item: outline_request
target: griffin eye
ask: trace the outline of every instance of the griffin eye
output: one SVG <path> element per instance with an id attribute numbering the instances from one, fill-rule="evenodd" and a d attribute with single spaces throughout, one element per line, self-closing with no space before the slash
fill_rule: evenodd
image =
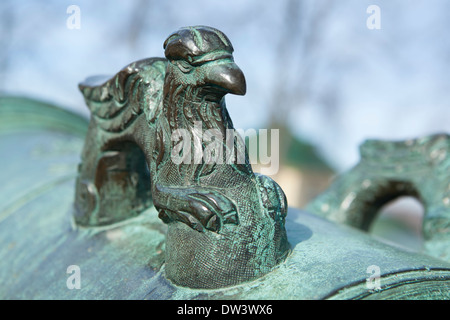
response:
<path id="1" fill-rule="evenodd" d="M 179 60 L 178 62 L 177 60 L 177 64 L 179 68 L 183 73 L 187 73 L 191 71 L 192 69 L 192 65 L 191 65 L 187 62 L 183 60 Z"/>

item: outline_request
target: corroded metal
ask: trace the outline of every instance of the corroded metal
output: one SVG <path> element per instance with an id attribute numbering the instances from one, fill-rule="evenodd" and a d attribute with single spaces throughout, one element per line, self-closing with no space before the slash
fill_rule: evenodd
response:
<path id="1" fill-rule="evenodd" d="M 362 144 L 360 148 L 361 160 L 356 166 L 347 172 L 338 176 L 328 190 L 323 193 L 307 206 L 307 210 L 336 222 L 346 224 L 367 231 L 382 206 L 401 196 L 411 196 L 416 198 L 423 204 L 425 211 L 423 219 L 423 232 L 427 253 L 450 261 L 450 253 L 448 244 L 450 240 L 450 175 L 449 171 L 450 163 L 450 137 L 445 134 L 437 134 L 421 138 L 402 141 L 391 141 L 369 140 Z"/>
<path id="2" fill-rule="evenodd" d="M 224 35 L 211 27 L 184 28 L 166 40 L 166 55 L 171 59 L 147 59 L 132 64 L 111 78 L 90 80 L 80 86 L 92 113 L 90 123 L 81 117 L 44 103 L 28 99 L 0 97 L 0 155 L 0 179 L 5 182 L 0 188 L 0 289 L 0 299 L 446 299 L 450 299 L 450 266 L 445 251 L 448 246 L 445 207 L 430 205 L 445 194 L 448 137 L 443 135 L 396 143 L 369 141 L 361 148 L 364 161 L 354 170 L 358 175 L 353 186 L 363 185 L 363 191 L 340 198 L 327 192 L 321 199 L 334 200 L 310 207 L 336 213 L 359 203 L 360 212 L 342 213 L 343 221 L 356 221 L 354 225 L 362 227 L 370 222 L 372 206 L 359 200 L 363 197 L 378 205 L 376 199 L 364 193 L 367 189 L 384 200 L 394 193 L 415 195 L 427 204 L 427 219 L 439 221 L 428 242 L 444 254 L 433 257 L 382 242 L 360 230 L 332 222 L 307 212 L 291 208 L 286 216 L 286 203 L 281 189 L 270 178 L 254 174 L 247 163 L 174 163 L 163 152 L 173 148 L 170 128 L 195 118 L 206 127 L 214 124 L 232 128 L 223 100 L 224 91 L 243 94 L 243 79 L 231 58 L 231 45 Z M 78 269 L 78 287 L 71 286 L 70 270 Z M 192 102 L 192 94 L 209 96 L 205 104 Z M 205 84 L 214 80 L 214 85 L 194 91 L 190 86 Z M 287 256 L 287 236 L 291 246 Z M 80 152 L 84 161 L 79 166 Z M 171 79 L 170 72 L 179 74 Z"/>
<path id="3" fill-rule="evenodd" d="M 80 117 L 36 101 L 0 98 L 0 129 L 0 154 L 8 156 L 0 157 L 0 178 L 8 183 L 0 186 L 0 271 L 0 299 L 254 299 L 450 299 L 450 266 L 448 262 L 386 244 L 356 229 L 336 224 L 306 212 L 290 208 L 286 221 L 286 229 L 292 248 L 291 254 L 278 266 L 263 277 L 235 286 L 217 289 L 190 289 L 175 285 L 167 279 L 165 260 L 167 224 L 161 223 L 155 208 L 150 207 L 134 218 L 106 226 L 82 227 L 71 223 L 73 200 L 79 155 L 83 146 L 82 136 L 86 132 L 88 123 Z M 73 265 L 81 271 L 79 289 L 69 287 L 71 275 L 67 270 Z M 368 281 L 374 266 L 379 268 L 379 287 Z M 32 127 L 22 114 L 39 114 Z"/>
<path id="4" fill-rule="evenodd" d="M 232 285 L 260 277 L 284 260 L 289 250 L 284 223 L 287 212 L 287 204 L 283 191 L 271 178 L 253 173 L 244 144 L 236 135 L 230 142 L 224 138 L 235 132 L 223 97 L 228 93 L 243 95 L 246 90 L 245 77 L 232 58 L 233 48 L 228 38 L 220 31 L 210 27 L 198 26 L 182 28 L 168 37 L 164 44 L 166 59 L 158 58 L 145 59 L 131 64 L 109 79 L 94 77 L 81 84 L 80 88 L 92 115 L 79 169 L 75 205 L 75 222 L 81 226 L 99 226 L 118 222 L 136 216 L 151 205 L 151 200 L 159 212 L 159 216 L 168 226 L 166 249 L 166 274 L 175 284 L 196 288 L 214 288 Z M 223 152 L 212 161 L 205 154 L 209 150 L 204 137 L 212 132 L 223 139 L 215 142 Z M 185 131 L 188 149 L 179 150 L 180 136 Z M 181 157 L 180 163 L 174 160 L 174 155 Z"/>

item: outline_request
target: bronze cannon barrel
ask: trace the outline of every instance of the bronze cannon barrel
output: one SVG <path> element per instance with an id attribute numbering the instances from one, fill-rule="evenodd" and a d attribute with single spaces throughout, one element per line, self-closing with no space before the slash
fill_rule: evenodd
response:
<path id="1" fill-rule="evenodd" d="M 78 227 L 72 221 L 73 199 L 77 169 L 87 122 L 81 117 L 37 101 L 12 98 L 1 98 L 0 106 L 0 176 L 3 183 L 0 189 L 0 295 L 0 299 L 450 299 L 450 263 L 435 258 L 382 242 L 365 233 L 347 226 L 342 226 L 301 210 L 289 208 L 286 220 L 286 228 L 291 249 L 287 259 L 261 278 L 238 285 L 214 290 L 192 289 L 175 285 L 165 277 L 165 239 L 167 226 L 158 219 L 158 212 L 152 207 L 133 218 L 112 225 L 99 227 Z M 71 286 L 73 265 L 79 272 L 79 288 Z M 21 117 L 31 112 L 40 115 L 40 119 Z"/>

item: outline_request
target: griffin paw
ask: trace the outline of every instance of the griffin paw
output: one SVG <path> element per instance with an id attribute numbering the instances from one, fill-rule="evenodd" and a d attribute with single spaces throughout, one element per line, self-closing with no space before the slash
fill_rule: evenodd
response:
<path id="1" fill-rule="evenodd" d="M 173 189 L 166 187 L 158 186 L 154 194 L 153 201 L 155 206 L 159 212 L 159 217 L 163 222 L 168 223 L 175 221 L 181 222 L 196 230 L 203 232 L 207 230 L 216 232 L 220 230 L 224 224 L 238 224 L 238 212 L 234 203 L 227 197 L 215 191 L 196 189 L 193 188 L 189 190 L 181 189 Z"/>
<path id="2" fill-rule="evenodd" d="M 224 224 L 238 224 L 238 216 L 236 207 L 233 202 L 226 197 L 218 193 L 196 193 L 188 195 L 189 206 L 192 210 L 193 215 L 202 225 L 206 229 L 212 231 L 219 231 Z"/>

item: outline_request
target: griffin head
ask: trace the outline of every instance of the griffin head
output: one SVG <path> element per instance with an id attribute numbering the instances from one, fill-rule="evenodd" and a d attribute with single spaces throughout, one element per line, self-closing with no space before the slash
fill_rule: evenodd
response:
<path id="1" fill-rule="evenodd" d="M 164 43 L 165 55 L 170 62 L 168 71 L 171 75 L 169 80 L 173 85 L 191 89 L 197 92 L 191 96 L 201 99 L 212 101 L 220 101 L 223 96 L 228 93 L 240 95 L 244 95 L 246 91 L 246 85 L 245 78 L 241 70 L 234 62 L 232 54 L 233 48 L 228 38 L 220 31 L 214 28 L 203 26 L 197 26 L 193 27 L 184 27 L 173 33 L 168 37 Z"/>

